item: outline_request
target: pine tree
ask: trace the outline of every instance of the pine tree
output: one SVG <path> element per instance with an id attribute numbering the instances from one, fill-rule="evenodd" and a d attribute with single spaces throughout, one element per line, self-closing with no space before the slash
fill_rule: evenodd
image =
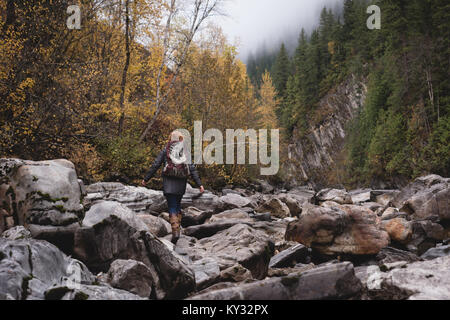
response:
<path id="1" fill-rule="evenodd" d="M 285 94 L 287 83 L 290 73 L 290 60 L 285 46 L 283 42 L 272 70 L 272 76 L 275 88 L 276 88 L 279 98 L 284 98 Z"/>

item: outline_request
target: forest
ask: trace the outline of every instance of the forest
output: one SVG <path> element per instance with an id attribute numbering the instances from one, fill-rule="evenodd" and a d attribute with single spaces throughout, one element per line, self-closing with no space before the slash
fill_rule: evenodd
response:
<path id="1" fill-rule="evenodd" d="M 383 0 L 379 1 L 345 0 L 341 12 L 334 12 L 326 8 L 322 10 L 318 27 L 311 34 L 301 31 L 295 52 L 290 54 L 283 43 L 277 54 L 261 51 L 251 55 L 248 60 L 248 74 L 254 85 L 258 87 L 262 70 L 270 70 L 280 103 L 276 111 L 281 127 L 285 128 L 287 137 L 292 139 L 292 133 L 296 129 L 298 139 L 307 134 L 309 129 L 320 123 L 324 116 L 317 107 L 318 100 L 351 75 L 368 83 L 367 98 L 355 120 L 349 125 L 343 165 L 346 169 L 345 183 L 349 185 L 366 185 L 376 179 L 388 181 L 399 178 L 406 181 L 426 173 L 435 173 L 448 176 L 450 172 L 450 140 L 449 35 L 450 1 L 399 1 Z M 371 3 L 381 7 L 381 30 L 371 30 L 366 27 L 367 14 L 366 9 Z"/>
<path id="2" fill-rule="evenodd" d="M 0 2 L 1 21 L 0 54 L 0 100 L 2 104 L 0 112 L 0 153 L 2 157 L 14 157 L 34 160 L 64 158 L 72 160 L 84 181 L 117 180 L 132 183 L 140 180 L 152 161 L 167 141 L 170 132 L 178 128 L 192 129 L 194 121 L 202 121 L 205 128 L 275 128 L 275 92 L 269 72 L 263 76 L 261 88 L 256 89 L 248 78 L 245 65 L 237 57 L 237 48 L 229 43 L 220 28 L 208 22 L 208 16 L 219 10 L 220 1 L 180 1 L 130 0 L 122 1 L 110 0 L 80 1 L 81 29 L 70 29 L 66 26 L 68 1 L 5 1 Z M 247 167 L 213 165 L 200 168 L 206 181 L 220 185 L 238 182 L 247 177 L 252 169 Z"/>
<path id="3" fill-rule="evenodd" d="M 346 183 L 350 185 L 369 183 L 373 178 L 389 180 L 393 177 L 411 179 L 425 173 L 450 174 L 450 135 L 449 44 L 450 2 L 440 0 L 383 0 L 377 1 L 345 0 L 340 13 L 323 8 L 317 29 L 310 33 L 300 31 L 296 51 L 290 54 L 283 44 L 276 54 L 257 52 L 244 63 L 238 58 L 239 48 L 231 44 L 220 28 L 212 23 L 209 18 L 220 13 L 220 1 L 108 0 L 79 0 L 82 15 L 81 28 L 73 30 L 67 27 L 69 0 L 0 0 L 0 21 L 0 156 L 36 160 L 65 158 L 73 162 L 80 177 L 87 182 L 110 181 L 137 183 L 166 142 L 170 132 L 178 128 L 192 129 L 195 121 L 203 121 L 204 127 L 220 129 L 280 128 L 287 144 L 295 129 L 302 136 L 323 117 L 316 107 L 322 97 L 351 75 L 367 80 L 368 88 L 366 103 L 349 127 L 345 151 Z M 257 176 L 257 170 L 250 165 L 201 165 L 200 172 L 210 188 L 244 184 Z M 366 7 L 372 3 L 382 7 L 382 26 L 380 30 L 368 30 Z"/>

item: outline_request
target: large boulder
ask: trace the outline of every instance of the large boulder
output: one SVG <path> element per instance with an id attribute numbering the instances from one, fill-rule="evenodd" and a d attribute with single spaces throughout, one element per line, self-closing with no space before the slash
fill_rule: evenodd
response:
<path id="1" fill-rule="evenodd" d="M 302 204 L 309 203 L 313 204 L 315 201 L 315 196 L 316 192 L 312 189 L 306 186 L 300 186 L 290 189 L 287 193 L 288 195 L 294 198 L 300 203 Z"/>
<path id="2" fill-rule="evenodd" d="M 145 298 L 150 298 L 152 292 L 153 278 L 151 271 L 144 263 L 133 260 L 122 260 L 118 259 L 112 263 L 107 275 L 108 283 L 115 288 L 121 289 L 135 294 Z"/>
<path id="3" fill-rule="evenodd" d="M 145 224 L 152 234 L 156 235 L 158 237 L 163 237 L 171 233 L 171 228 L 170 223 L 165 220 L 162 218 L 150 215 L 146 214 L 148 215 L 138 215 L 137 217 Z"/>
<path id="4" fill-rule="evenodd" d="M 311 206 L 302 214 L 298 220 L 290 223 L 287 228 L 285 236 L 287 240 L 297 241 L 316 250 L 322 254 L 329 255 L 343 254 L 360 255 L 370 255 L 377 254 L 381 249 L 389 244 L 389 236 L 386 231 L 382 230 L 378 223 L 376 215 L 370 210 L 359 206 L 348 206 L 330 207 L 325 207 Z"/>
<path id="5" fill-rule="evenodd" d="M 115 288 L 105 284 L 100 285 L 94 284 L 88 285 L 83 284 L 79 285 L 56 285 L 48 289 L 45 293 L 45 300 L 98 300 L 102 301 L 109 300 L 123 301 L 128 300 L 134 301 L 139 300 L 144 300 L 144 298 L 124 290 Z"/>
<path id="6" fill-rule="evenodd" d="M 320 191 L 316 194 L 316 198 L 319 202 L 332 201 L 341 204 L 353 204 L 351 195 L 345 190 L 327 188 Z"/>
<path id="7" fill-rule="evenodd" d="M 406 251 L 391 247 L 387 247 L 382 249 L 381 250 L 376 256 L 375 259 L 377 260 L 377 264 L 380 266 L 387 264 L 393 264 L 391 263 L 401 262 L 401 261 L 410 263 L 411 262 L 422 261 L 420 260 L 422 259 L 412 252 Z"/>
<path id="8" fill-rule="evenodd" d="M 355 204 L 360 203 L 369 202 L 374 200 L 374 197 L 371 189 L 359 189 L 357 190 L 353 190 L 349 192 L 352 202 L 353 203 Z"/>
<path id="9" fill-rule="evenodd" d="M 279 218 L 283 218 L 290 217 L 291 215 L 289 208 L 286 204 L 281 201 L 278 197 L 274 196 L 272 197 L 266 201 L 256 208 L 256 212 L 262 213 L 269 212 L 270 212 L 273 217 Z"/>
<path id="10" fill-rule="evenodd" d="M 245 220 L 249 222 L 253 221 L 253 220 L 250 216 L 247 210 L 244 210 L 240 208 L 235 208 L 237 209 L 228 210 L 213 216 L 208 220 L 208 223 L 230 220 L 230 219 L 234 219 Z"/>
<path id="11" fill-rule="evenodd" d="M 268 182 L 264 180 L 259 179 L 254 181 L 256 186 L 256 190 L 265 194 L 269 194 L 274 192 L 274 187 Z"/>
<path id="12" fill-rule="evenodd" d="M 235 219 L 226 219 L 215 222 L 207 223 L 200 225 L 188 227 L 183 230 L 183 234 L 187 236 L 192 237 L 199 239 L 210 237 L 216 234 L 221 231 L 228 229 L 238 224 L 247 223 L 247 220 Z"/>
<path id="13" fill-rule="evenodd" d="M 116 201 L 126 206 L 130 209 L 139 214 L 152 214 L 156 215 L 166 210 L 167 206 L 163 192 L 140 187 L 127 186 L 116 182 L 99 182 L 86 187 L 87 195 L 84 200 L 85 204 L 88 206 L 95 204 L 102 201 Z"/>
<path id="14" fill-rule="evenodd" d="M 422 219 L 434 216 L 439 218 L 441 220 L 450 220 L 450 179 L 441 177 L 437 175 L 430 175 L 428 176 L 418 178 L 403 189 L 401 191 L 392 201 L 395 206 L 403 211 L 414 215 L 415 218 Z"/>
<path id="15" fill-rule="evenodd" d="M 229 193 L 229 194 L 223 196 L 218 199 L 223 203 L 222 209 L 227 210 L 234 209 L 236 208 L 251 207 L 252 205 L 252 200 L 249 198 L 244 197 L 238 194 L 233 193 Z"/>
<path id="16" fill-rule="evenodd" d="M 73 255 L 74 239 L 74 235 L 76 231 L 80 226 L 80 223 L 74 223 L 67 226 L 44 226 L 32 224 L 33 225 L 28 225 L 28 229 L 31 233 L 32 237 L 36 239 L 45 240 L 55 245 L 67 255 Z"/>
<path id="17" fill-rule="evenodd" d="M 198 260 L 194 262 L 190 265 L 191 269 L 195 272 L 196 288 L 198 290 L 202 290 L 207 287 L 212 285 L 220 280 L 220 270 L 219 265 L 215 259 L 210 257 L 205 257 L 205 258 Z"/>
<path id="18" fill-rule="evenodd" d="M 367 287 L 370 294 L 378 299 L 388 299 L 431 300 L 448 300 L 450 297 L 450 278 L 447 271 L 450 270 L 450 256 L 446 256 L 426 261 L 421 261 L 408 264 L 399 264 L 399 267 L 383 272 L 374 268 L 368 278 Z"/>
<path id="19" fill-rule="evenodd" d="M 181 223 L 184 228 L 196 225 L 200 225 L 202 224 L 213 215 L 213 211 L 211 210 L 201 210 L 194 207 L 189 207 L 184 210 L 182 219 Z"/>
<path id="20" fill-rule="evenodd" d="M 43 240 L 36 240 L 28 237 L 27 233 L 22 230 L 22 232 L 12 232 L 4 233 L 0 240 L 0 297 L 7 299 L 22 300 L 27 299 L 31 300 L 40 299 L 45 299 L 45 292 L 53 286 L 75 286 L 84 284 L 89 285 L 95 283 L 95 278 L 83 263 L 79 261 L 68 257 L 55 246 Z"/>
<path id="21" fill-rule="evenodd" d="M 12 216 L 15 225 L 27 225 L 31 224 L 51 226 L 66 226 L 81 221 L 85 210 L 81 204 L 82 192 L 73 163 L 66 160 L 38 161 L 31 161 L 16 159 L 0 159 L 0 207 Z"/>
<path id="22" fill-rule="evenodd" d="M 218 196 L 208 191 L 202 193 L 197 189 L 193 188 L 192 186 L 188 184 L 186 190 L 186 192 L 182 200 L 181 204 L 183 209 L 185 208 L 194 207 L 201 210 L 206 211 L 213 211 L 213 213 L 218 213 L 224 211 L 223 207 L 223 203 Z"/>
<path id="23" fill-rule="evenodd" d="M 361 189 L 353 190 L 349 192 L 353 203 L 355 204 L 359 203 L 362 204 L 366 202 L 372 202 L 374 201 L 378 203 L 383 206 L 388 206 L 398 192 L 398 190 L 383 190 Z"/>
<path id="24" fill-rule="evenodd" d="M 413 252 L 418 255 L 422 255 L 426 251 L 442 241 L 445 240 L 445 231 L 443 227 L 439 224 L 435 223 L 430 220 L 425 220 L 421 221 L 414 221 L 411 223 L 412 227 L 412 233 L 411 240 L 407 243 L 407 247 L 409 251 Z"/>
<path id="25" fill-rule="evenodd" d="M 301 201 L 305 199 L 303 199 L 299 200 L 297 196 L 295 194 L 289 193 L 284 193 L 280 194 L 277 194 L 276 197 L 278 199 L 286 205 L 289 209 L 290 215 L 297 217 L 302 213 L 302 209 L 304 202 Z"/>
<path id="26" fill-rule="evenodd" d="M 392 202 L 394 199 L 400 192 L 399 190 L 382 190 L 378 191 L 374 191 L 375 195 L 375 201 L 378 203 L 383 206 L 389 206 L 393 203 Z"/>
<path id="27" fill-rule="evenodd" d="M 87 264 L 90 269 L 96 272 L 107 272 L 112 262 L 118 259 L 142 261 L 151 271 L 154 282 L 155 294 L 156 299 L 175 299 L 184 297 L 195 289 L 195 280 L 192 272 L 186 264 L 173 255 L 166 245 L 153 235 L 149 231 L 145 224 L 127 207 L 117 202 L 104 201 L 93 205 L 87 213 L 82 225 L 75 233 L 75 244 L 74 253 L 79 259 Z"/>
<path id="28" fill-rule="evenodd" d="M 216 260 L 219 264 L 220 270 L 224 270 L 238 263 L 251 271 L 253 277 L 257 279 L 263 279 L 267 274 L 268 266 L 271 258 L 274 252 L 274 244 L 268 236 L 262 232 L 254 229 L 245 224 L 237 224 L 210 237 L 204 238 L 184 248 L 189 251 L 194 260 L 198 260 L 198 257 L 210 257 Z"/>
<path id="29" fill-rule="evenodd" d="M 362 289 L 361 281 L 355 276 L 353 264 L 346 262 L 309 270 L 302 273 L 292 274 L 288 276 L 259 281 L 247 284 L 212 291 L 188 298 L 194 300 L 312 300 L 347 299 L 359 296 Z"/>
<path id="30" fill-rule="evenodd" d="M 298 263 L 299 262 L 306 262 L 309 254 L 308 248 L 301 244 L 298 244 L 283 251 L 276 255 L 271 258 L 269 265 L 270 268 L 284 268 L 289 267 Z"/>

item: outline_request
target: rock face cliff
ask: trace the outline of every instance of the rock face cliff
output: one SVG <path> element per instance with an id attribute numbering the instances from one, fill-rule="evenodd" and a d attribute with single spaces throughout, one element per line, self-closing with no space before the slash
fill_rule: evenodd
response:
<path id="1" fill-rule="evenodd" d="M 294 130 L 293 136 L 288 147 L 288 159 L 285 164 L 284 168 L 287 175 L 287 181 L 292 185 L 301 185 L 307 183 L 320 186 L 339 183 L 338 163 L 341 158 L 346 136 L 346 129 L 350 120 L 354 119 L 363 105 L 366 97 L 367 90 L 366 81 L 355 77 L 350 77 L 320 100 L 316 113 L 315 118 L 322 118 L 316 124 L 309 127 L 306 135 L 300 136 L 299 130 Z"/>

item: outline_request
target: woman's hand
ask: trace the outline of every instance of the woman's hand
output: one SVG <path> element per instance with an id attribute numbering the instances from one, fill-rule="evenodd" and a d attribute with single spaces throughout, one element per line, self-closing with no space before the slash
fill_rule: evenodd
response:
<path id="1" fill-rule="evenodd" d="M 144 188 L 147 184 L 145 180 L 142 180 L 141 184 Z"/>
<path id="2" fill-rule="evenodd" d="M 204 187 L 202 186 L 200 186 L 200 193 L 204 193 L 205 191 Z"/>

